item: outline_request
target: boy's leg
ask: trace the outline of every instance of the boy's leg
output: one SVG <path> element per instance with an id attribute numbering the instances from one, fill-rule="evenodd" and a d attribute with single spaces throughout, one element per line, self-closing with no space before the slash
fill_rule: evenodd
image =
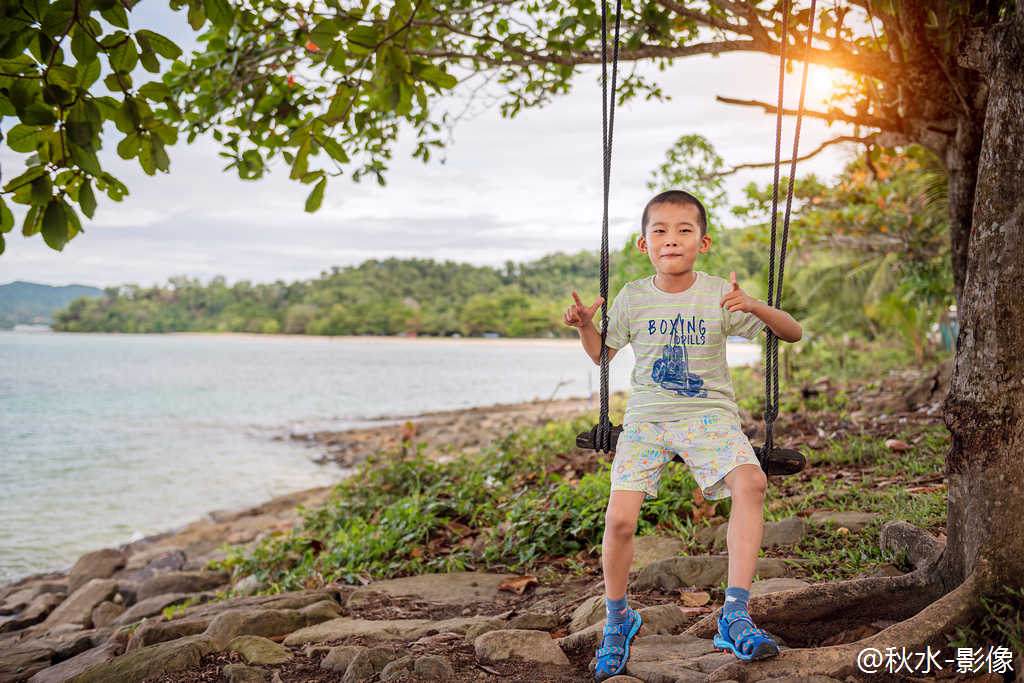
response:
<path id="1" fill-rule="evenodd" d="M 736 467 L 723 477 L 731 492 L 732 508 L 727 535 L 727 542 L 729 562 L 728 577 L 728 585 L 749 591 L 754 576 L 762 538 L 764 497 L 767 481 L 765 474 L 757 464 L 744 464 Z"/>
<path id="2" fill-rule="evenodd" d="M 629 571 L 633 558 L 633 540 L 640 509 L 646 494 L 639 491 L 613 490 L 610 495 L 606 516 L 606 526 L 603 539 L 602 552 L 602 560 L 607 598 L 609 602 L 625 599 Z"/>

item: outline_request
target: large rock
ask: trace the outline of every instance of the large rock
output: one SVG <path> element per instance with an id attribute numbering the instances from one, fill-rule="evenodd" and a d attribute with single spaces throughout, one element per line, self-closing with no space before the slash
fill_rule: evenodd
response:
<path id="1" fill-rule="evenodd" d="M 570 633 L 576 633 L 595 624 L 606 620 L 606 597 L 601 595 L 590 598 L 579 605 L 574 612 L 568 629 Z M 633 610 L 640 610 L 646 606 L 631 599 L 627 603 Z"/>
<path id="2" fill-rule="evenodd" d="M 117 592 L 117 582 L 109 579 L 92 579 L 72 594 L 57 607 L 42 623 L 35 627 L 34 633 L 41 634 L 68 624 L 79 625 L 86 629 L 90 626 L 93 611 L 99 604 L 112 599 Z"/>
<path id="3" fill-rule="evenodd" d="M 507 575 L 490 574 L 479 572 L 453 572 L 444 574 L 426 574 L 405 578 L 376 582 L 358 589 L 349 598 L 347 606 L 358 606 L 364 603 L 368 594 L 373 592 L 384 593 L 391 596 L 417 596 L 426 601 L 450 604 L 462 604 L 476 602 L 489 602 L 517 597 L 515 593 L 507 591 L 498 591 L 498 586 Z"/>
<path id="4" fill-rule="evenodd" d="M 61 683 L 97 665 L 111 660 L 124 653 L 124 646 L 118 643 L 110 643 L 87 651 L 60 663 L 42 670 L 31 677 L 28 683 Z"/>
<path id="5" fill-rule="evenodd" d="M 634 538 L 634 556 L 630 571 L 638 571 L 654 561 L 680 555 L 683 545 L 682 541 L 678 538 L 662 536 L 642 536 Z"/>
<path id="6" fill-rule="evenodd" d="M 399 680 L 414 671 L 414 661 L 412 657 L 405 657 L 389 663 L 380 671 L 380 681 L 386 681 Z"/>
<path id="7" fill-rule="evenodd" d="M 170 556 L 176 557 L 171 570 L 175 571 L 180 570 L 186 560 L 183 547 L 171 546 L 161 546 L 159 547 L 145 549 L 128 556 L 123 572 L 128 574 L 140 571 L 148 566 L 153 565 Z"/>
<path id="8" fill-rule="evenodd" d="M 203 601 L 209 597 L 209 593 L 168 593 L 159 595 L 137 602 L 112 620 L 111 625 L 119 627 L 137 622 L 144 618 L 154 617 L 161 614 L 165 608 L 180 605 L 192 599 Z"/>
<path id="9" fill-rule="evenodd" d="M 287 635 L 304 628 L 309 624 L 307 617 L 294 610 L 258 610 L 251 609 L 226 612 L 215 616 L 205 633 L 212 638 L 217 645 L 218 649 L 222 649 L 239 636 L 261 636 L 265 638 Z"/>
<path id="10" fill-rule="evenodd" d="M 145 565 L 137 569 L 128 569 L 133 566 L 130 558 L 128 566 L 125 570 L 116 574 L 113 578 L 117 580 L 119 585 L 119 591 L 125 605 L 129 606 L 133 605 L 139 600 L 138 591 L 145 582 L 156 576 L 181 570 L 186 560 L 186 554 L 179 549 L 175 548 L 168 552 L 152 555 Z"/>
<path id="11" fill-rule="evenodd" d="M 410 654 L 403 650 L 397 650 L 389 648 L 377 647 L 379 648 L 367 648 L 359 651 L 348 666 L 342 679 L 342 683 L 360 683 L 368 679 L 377 673 L 381 673 L 388 664 Z"/>
<path id="12" fill-rule="evenodd" d="M 503 628 L 500 624 L 500 620 L 494 620 L 498 623 L 485 622 L 479 623 L 472 626 L 468 629 L 465 635 L 466 642 L 474 642 L 476 638 L 477 638 L 485 633 Z"/>
<path id="13" fill-rule="evenodd" d="M 345 672 L 350 664 L 357 654 L 367 648 L 360 646 L 338 646 L 331 649 L 320 663 L 321 668 L 334 671 Z"/>
<path id="14" fill-rule="evenodd" d="M 186 616 L 193 617 L 215 615 L 225 612 L 243 609 L 278 609 L 299 610 L 323 601 L 330 601 L 337 602 L 338 592 L 324 589 L 299 591 L 277 595 L 251 596 L 242 596 L 223 601 L 190 607 L 186 612 Z"/>
<path id="15" fill-rule="evenodd" d="M 750 595 L 760 595 L 799 589 L 811 585 L 810 583 L 798 579 L 786 578 L 773 578 L 760 581 L 756 581 L 752 583 L 750 590 Z"/>
<path id="16" fill-rule="evenodd" d="M 124 607 L 111 601 L 106 601 L 101 603 L 93 611 L 91 617 L 91 621 L 94 628 L 105 628 L 111 626 L 113 621 L 126 610 Z"/>
<path id="17" fill-rule="evenodd" d="M 0 621 L 0 634 L 24 629 L 35 625 L 45 620 L 63 600 L 63 596 L 51 593 L 44 593 L 36 596 L 14 617 L 4 621 Z"/>
<path id="18" fill-rule="evenodd" d="M 240 636 L 230 641 L 225 650 L 229 652 L 236 652 L 243 656 L 249 664 L 265 665 L 282 664 L 287 662 L 294 658 L 294 654 L 287 648 L 262 637 L 256 636 Z"/>
<path id="19" fill-rule="evenodd" d="M 657 561 L 644 568 L 633 585 L 633 590 L 671 590 L 685 586 L 708 587 L 718 587 L 727 574 L 728 566 L 728 558 L 724 556 L 699 556 L 695 557 L 675 557 Z M 783 577 L 786 573 L 786 565 L 783 560 L 775 558 L 758 558 L 755 573 L 761 579 Z"/>
<path id="20" fill-rule="evenodd" d="M 354 619 L 343 617 L 298 630 L 287 637 L 284 642 L 287 645 L 328 642 L 356 636 L 381 640 L 390 640 L 394 639 L 413 640 L 423 637 L 431 631 L 442 632 L 446 631 L 464 634 L 472 627 L 478 624 L 491 624 L 500 629 L 504 623 L 502 620 L 490 617 L 465 617 L 439 621 L 433 621 L 421 619 L 387 621 Z"/>
<path id="21" fill-rule="evenodd" d="M 93 579 L 109 579 L 116 570 L 125 565 L 125 558 L 123 552 L 113 549 L 104 549 L 83 556 L 75 563 L 69 575 L 68 586 L 69 595 L 73 593 Z"/>
<path id="22" fill-rule="evenodd" d="M 45 643 L 38 641 L 29 640 L 5 647 L 0 650 L 0 683 L 14 683 L 28 679 L 40 671 L 50 666 L 54 653 L 50 645 L 54 642 Z"/>
<path id="23" fill-rule="evenodd" d="M 482 634 L 474 643 L 475 652 L 478 658 L 490 661 L 497 661 L 515 658 L 534 663 L 561 665 L 569 665 L 569 660 L 551 637 L 545 632 L 525 630 L 500 630 Z"/>
<path id="24" fill-rule="evenodd" d="M 196 635 L 136 650 L 95 666 L 69 679 L 67 683 L 136 683 L 147 678 L 166 675 L 199 666 L 201 657 L 217 649 L 211 638 L 204 635 Z"/>
<path id="25" fill-rule="evenodd" d="M 142 601 L 154 596 L 172 593 L 195 593 L 212 590 L 227 583 L 230 579 L 229 575 L 225 572 L 204 570 L 196 572 L 173 572 L 157 575 L 143 582 L 137 591 L 137 600 Z"/>
<path id="26" fill-rule="evenodd" d="M 223 673 L 229 683 L 268 683 L 270 676 L 269 672 L 241 664 L 229 664 L 223 668 Z"/>
<path id="27" fill-rule="evenodd" d="M 414 661 L 414 672 L 427 681 L 436 680 L 454 674 L 453 668 L 445 658 L 438 656 L 424 656 Z"/>
<path id="28" fill-rule="evenodd" d="M 73 658 L 107 641 L 112 633 L 112 629 L 78 631 L 56 639 L 57 643 L 53 646 L 54 652 L 54 661 L 62 661 Z M 119 642 L 116 644 L 125 645 Z"/>
<path id="29" fill-rule="evenodd" d="M 846 528 L 851 532 L 857 532 L 861 531 L 873 521 L 882 516 L 877 513 L 824 511 L 811 514 L 808 519 L 813 523 L 827 525 L 832 529 Z"/>
<path id="30" fill-rule="evenodd" d="M 553 614 L 537 613 L 525 613 L 525 614 L 509 619 L 503 627 L 508 630 L 527 630 L 550 631 L 558 627 L 560 620 L 558 616 Z"/>
<path id="31" fill-rule="evenodd" d="M 212 617 L 191 619 L 183 619 L 168 621 L 156 621 L 143 623 L 133 631 L 125 649 L 129 652 L 158 644 L 204 633 L 212 621 Z"/>
<path id="32" fill-rule="evenodd" d="M 706 674 L 700 669 L 700 662 L 706 657 L 716 654 L 712 641 L 685 635 L 676 636 L 649 636 L 638 638 L 634 643 L 625 673 L 645 681 L 657 683 L 671 683 L 703 680 Z"/>

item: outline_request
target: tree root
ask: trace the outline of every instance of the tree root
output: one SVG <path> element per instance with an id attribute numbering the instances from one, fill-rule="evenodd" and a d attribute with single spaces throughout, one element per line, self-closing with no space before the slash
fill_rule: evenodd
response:
<path id="1" fill-rule="evenodd" d="M 821 641 L 836 634 L 881 620 L 899 622 L 912 617 L 940 598 L 944 591 L 931 566 L 899 577 L 868 578 L 814 585 L 791 591 L 753 596 L 748 604 L 748 610 L 758 626 L 789 641 L 805 643 Z M 710 639 L 717 631 L 718 609 L 687 630 L 687 634 Z"/>
<path id="2" fill-rule="evenodd" d="M 885 524 L 880 533 L 880 544 L 882 549 L 896 555 L 905 554 L 904 562 L 915 570 L 937 563 L 945 548 L 945 544 L 940 541 L 925 530 L 904 521 L 892 521 Z"/>
<path id="3" fill-rule="evenodd" d="M 955 632 L 956 627 L 971 623 L 983 613 L 980 597 L 980 583 L 977 570 L 961 586 L 922 610 L 915 616 L 892 626 L 873 636 L 857 642 L 830 647 L 785 650 L 778 656 L 758 662 L 736 662 L 717 669 L 704 680 L 709 683 L 731 680 L 746 683 L 788 676 L 825 675 L 842 681 L 849 675 L 863 676 L 865 672 L 858 668 L 858 654 L 872 647 L 884 656 L 889 648 L 909 652 L 923 652 L 929 645 L 934 650 L 948 645 L 944 634 Z M 894 593 L 880 582 L 873 582 L 874 619 L 879 617 L 891 603 L 910 599 L 909 586 L 912 582 L 908 581 Z M 883 663 L 871 676 L 871 680 L 895 680 L 902 677 L 889 673 Z M 849 595 L 839 595 L 839 599 L 861 612 L 867 606 L 853 601 Z M 794 609 L 799 602 L 796 596 L 809 590 L 802 589 L 785 594 Z M 805 603 L 802 609 L 811 612 L 823 601 L 824 596 L 816 595 L 813 607 Z M 763 611 L 767 606 L 762 599 L 757 607 L 765 622 L 767 614 Z M 935 658 L 943 665 L 951 652 L 947 650 Z M 848 583 L 868 584 L 869 580 Z M 868 596 L 861 594 L 859 598 L 863 601 Z"/>

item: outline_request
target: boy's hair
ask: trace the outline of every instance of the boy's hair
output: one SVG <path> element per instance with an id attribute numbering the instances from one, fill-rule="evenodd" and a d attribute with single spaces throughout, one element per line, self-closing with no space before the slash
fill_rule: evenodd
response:
<path id="1" fill-rule="evenodd" d="M 707 233 L 707 212 L 702 202 L 693 195 L 687 192 L 679 190 L 669 190 L 661 193 L 650 200 L 644 209 L 642 216 L 641 234 L 646 238 L 646 230 L 649 220 L 649 215 L 652 208 L 661 204 L 672 204 L 678 206 L 692 206 L 698 210 L 698 221 L 702 239 Z"/>

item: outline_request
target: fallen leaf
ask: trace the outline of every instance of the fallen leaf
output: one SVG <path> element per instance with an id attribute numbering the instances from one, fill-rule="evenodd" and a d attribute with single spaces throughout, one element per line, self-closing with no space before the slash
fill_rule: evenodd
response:
<path id="1" fill-rule="evenodd" d="M 502 590 L 515 592 L 520 595 L 530 586 L 539 584 L 538 578 L 533 575 L 525 575 L 516 577 L 509 577 L 502 580 L 498 587 L 498 591 Z"/>
<path id="2" fill-rule="evenodd" d="M 413 643 L 413 645 L 428 645 L 442 643 L 462 639 L 465 637 L 457 633 L 446 632 L 433 635 L 425 636 Z"/>
<path id="3" fill-rule="evenodd" d="M 896 439 L 888 439 L 884 442 L 886 447 L 890 448 L 890 450 L 897 452 L 904 452 L 909 450 L 910 446 L 906 442 Z"/>
<path id="4" fill-rule="evenodd" d="M 905 489 L 905 493 L 929 493 L 934 492 L 941 491 L 945 489 L 945 485 L 940 485 L 936 486 L 930 486 L 914 487 Z"/>
<path id="5" fill-rule="evenodd" d="M 466 525 L 454 521 L 450 521 L 445 523 L 445 527 L 454 534 L 461 536 L 469 535 L 475 533 L 473 529 Z"/>
<path id="6" fill-rule="evenodd" d="M 681 600 L 684 605 L 688 607 L 699 607 L 707 604 L 710 600 L 710 594 L 703 592 L 681 592 Z"/>
<path id="7" fill-rule="evenodd" d="M 570 634 L 566 628 L 562 627 L 555 630 L 551 632 L 551 639 L 559 639 L 565 637 Z"/>
<path id="8" fill-rule="evenodd" d="M 507 611 L 496 616 L 495 618 L 507 621 L 509 619 L 519 614 L 519 612 L 514 608 Z"/>
<path id="9" fill-rule="evenodd" d="M 420 558 L 422 555 L 422 549 L 419 547 L 415 547 L 410 553 L 410 557 L 415 558 L 413 559 Z"/>
<path id="10" fill-rule="evenodd" d="M 491 667 L 481 664 L 478 661 L 477 666 L 484 671 L 490 674 L 500 676 L 506 676 L 503 674 L 499 671 Z"/>
<path id="11" fill-rule="evenodd" d="M 795 512 L 794 514 L 799 517 L 807 517 L 815 513 L 820 512 L 834 511 L 834 508 L 816 507 Z"/>

